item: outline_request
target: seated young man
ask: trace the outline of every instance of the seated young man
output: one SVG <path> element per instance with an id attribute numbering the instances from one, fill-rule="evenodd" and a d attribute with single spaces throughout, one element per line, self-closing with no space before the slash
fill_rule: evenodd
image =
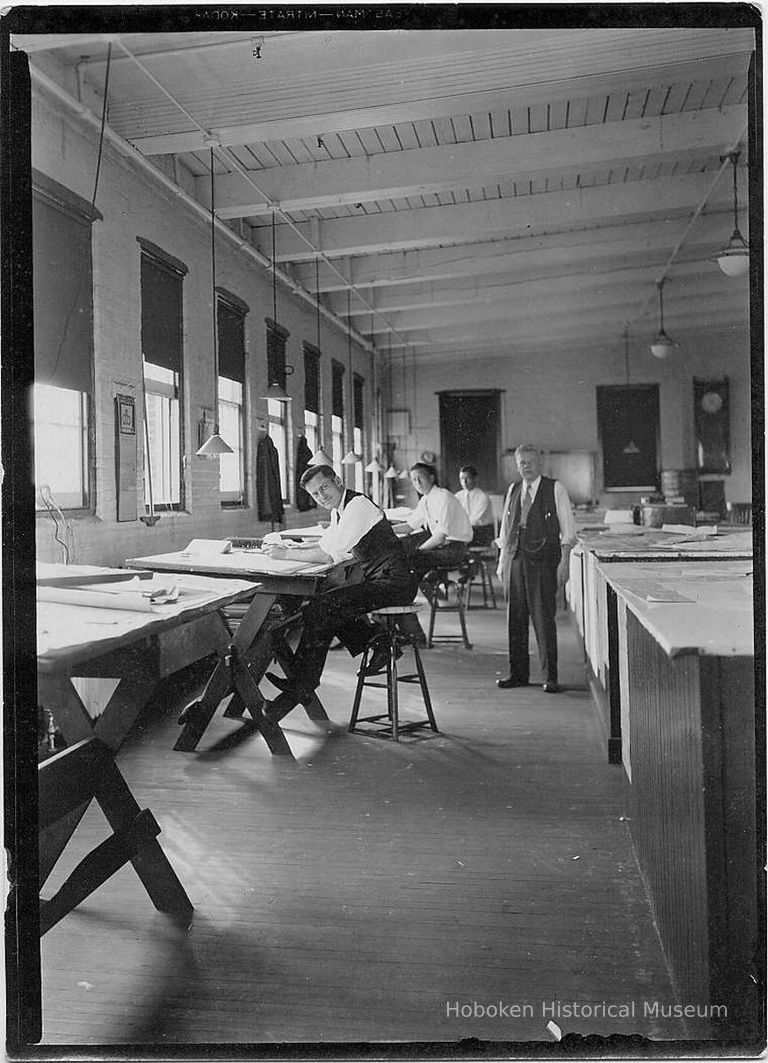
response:
<path id="1" fill-rule="evenodd" d="M 462 488 L 455 496 L 467 513 L 473 529 L 473 537 L 470 546 L 487 546 L 491 544 L 495 536 L 495 526 L 492 502 L 488 494 L 477 485 L 478 477 L 477 469 L 471 465 L 464 465 L 459 472 L 459 478 Z"/>
<path id="2" fill-rule="evenodd" d="M 370 611 L 387 606 L 412 603 L 419 579 L 413 573 L 403 547 L 383 513 L 369 498 L 345 487 L 330 465 L 311 466 L 301 477 L 300 484 L 323 508 L 330 510 L 330 525 L 315 546 L 299 548 L 271 546 L 265 548 L 271 557 L 319 563 L 337 562 L 352 555 L 357 563 L 345 583 L 334 585 L 308 602 L 302 609 L 303 629 L 296 652 L 294 678 L 288 681 L 268 673 L 268 678 L 283 691 L 270 707 L 270 714 L 283 715 L 300 702 L 305 702 L 319 684 L 330 643 L 336 635 L 353 656 L 360 654 L 378 630 L 364 615 Z M 376 674 L 384 665 L 387 653 L 382 649 L 374 652 L 366 674 Z"/>

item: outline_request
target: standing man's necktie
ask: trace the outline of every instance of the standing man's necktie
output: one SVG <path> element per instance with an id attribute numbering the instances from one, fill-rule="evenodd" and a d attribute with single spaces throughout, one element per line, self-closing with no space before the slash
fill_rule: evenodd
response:
<path id="1" fill-rule="evenodd" d="M 521 504 L 521 517 L 520 521 L 521 527 L 525 527 L 527 523 L 527 517 L 530 509 L 531 503 L 530 485 L 526 483 L 523 493 Z"/>

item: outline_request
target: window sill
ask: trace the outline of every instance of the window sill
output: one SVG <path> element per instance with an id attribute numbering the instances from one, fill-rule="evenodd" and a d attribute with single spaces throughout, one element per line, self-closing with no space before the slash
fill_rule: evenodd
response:
<path id="1" fill-rule="evenodd" d="M 99 524 L 103 523 L 103 518 L 99 517 L 95 511 L 83 509 L 62 509 L 61 512 L 66 520 L 80 523 L 91 522 L 89 523 Z M 36 509 L 35 514 L 36 519 L 49 518 L 49 512 L 45 509 Z"/>

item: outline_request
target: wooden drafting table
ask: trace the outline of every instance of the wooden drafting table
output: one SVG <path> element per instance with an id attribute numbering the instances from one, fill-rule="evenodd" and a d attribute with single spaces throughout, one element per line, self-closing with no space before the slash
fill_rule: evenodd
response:
<path id="1" fill-rule="evenodd" d="M 744 560 L 653 564 L 608 564 L 603 571 L 616 600 L 621 713 L 621 752 L 626 778 L 627 819 L 642 872 L 649 888 L 663 946 L 683 998 L 722 1004 L 733 1024 L 757 1006 L 758 985 L 751 976 L 759 953 L 757 805 L 752 563 Z"/>
<path id="2" fill-rule="evenodd" d="M 42 934 L 130 860 L 157 909 L 190 917 L 193 907 L 156 839 L 161 830 L 149 811 L 140 807 L 113 760 L 136 718 L 148 702 L 156 681 L 174 668 L 162 645 L 162 636 L 216 614 L 221 607 L 252 597 L 254 587 L 245 581 L 217 580 L 188 576 L 177 580 L 176 601 L 154 604 L 146 598 L 144 580 L 134 589 L 129 582 L 105 581 L 87 565 L 80 571 L 81 585 L 57 583 L 38 588 L 37 629 L 38 702 L 52 713 L 68 747 L 40 765 L 40 883 L 44 884 L 92 800 L 97 800 L 115 834 L 87 855 L 54 896 L 41 904 L 40 926 Z M 97 717 L 90 712 L 74 685 L 81 677 L 117 681 L 109 700 Z M 69 577 L 76 580 L 79 566 L 69 566 Z M 110 597 L 121 598 L 121 606 L 109 605 Z M 210 652 L 209 638 L 204 652 Z"/>
<path id="3" fill-rule="evenodd" d="M 246 709 L 262 715 L 264 700 L 258 685 L 272 660 L 276 659 L 289 679 L 293 677 L 293 652 L 282 633 L 284 620 L 297 612 L 301 600 L 316 595 L 329 572 L 338 566 L 272 559 L 258 550 L 234 549 L 229 553 L 197 554 L 185 551 L 128 559 L 126 565 L 151 569 L 156 572 L 209 574 L 256 581 L 255 594 L 230 642 L 227 652 L 218 662 L 201 697 L 185 709 L 180 720 L 183 730 L 174 748 L 181 751 L 194 751 L 223 698 L 234 691 L 234 695 L 226 711 L 227 716 L 237 718 Z M 311 720 L 327 721 L 328 717 L 317 693 L 302 706 Z M 282 733 L 282 743 L 279 748 L 270 744 L 271 752 L 292 755 Z"/>
<path id="4" fill-rule="evenodd" d="M 615 565 L 635 564 L 641 574 L 650 572 L 650 567 L 669 566 L 670 573 L 682 565 L 704 565 L 706 571 L 714 571 L 721 563 L 752 561 L 752 533 L 736 527 L 716 536 L 685 542 L 683 536 L 652 529 L 617 531 L 609 534 L 579 533 L 579 542 L 571 553 L 568 598 L 584 647 L 591 686 L 608 732 L 608 755 L 610 763 L 621 763 L 621 732 L 619 710 L 618 642 L 616 628 L 616 597 L 608 578 Z"/>

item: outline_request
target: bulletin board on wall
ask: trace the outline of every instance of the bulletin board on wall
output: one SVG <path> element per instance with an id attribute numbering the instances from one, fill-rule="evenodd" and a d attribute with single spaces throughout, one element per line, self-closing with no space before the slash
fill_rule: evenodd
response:
<path id="1" fill-rule="evenodd" d="M 115 410 L 116 444 L 116 499 L 117 511 L 116 518 L 118 522 L 135 521 L 137 517 L 137 445 L 135 396 L 118 391 L 114 398 Z"/>
<path id="2" fill-rule="evenodd" d="M 595 484 L 595 453 L 588 451 L 552 451 L 547 454 L 545 460 L 545 473 L 549 476 L 560 481 L 567 490 L 570 500 L 575 504 L 593 504 L 597 499 Z"/>

